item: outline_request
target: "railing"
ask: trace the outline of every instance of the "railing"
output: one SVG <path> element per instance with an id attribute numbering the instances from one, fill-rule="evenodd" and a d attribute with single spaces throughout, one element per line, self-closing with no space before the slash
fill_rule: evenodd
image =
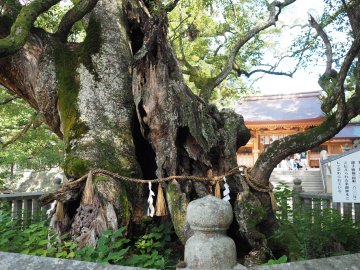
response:
<path id="1" fill-rule="evenodd" d="M 12 212 L 12 216 L 20 219 L 26 221 L 32 219 L 40 213 L 45 213 L 49 209 L 49 205 L 41 206 L 39 203 L 39 198 L 46 193 L 42 192 L 19 192 L 21 193 L 0 194 L 0 203 L 7 202 L 9 205 Z"/>
<path id="2" fill-rule="evenodd" d="M 360 221 L 360 203 L 340 203 L 332 201 L 332 194 L 328 193 L 320 193 L 306 192 L 302 192 L 301 181 L 300 179 L 294 179 L 294 191 L 296 192 L 293 198 L 293 205 L 301 205 L 301 209 L 319 210 L 327 208 L 331 208 L 339 211 L 343 218 L 350 218 L 354 221 Z"/>

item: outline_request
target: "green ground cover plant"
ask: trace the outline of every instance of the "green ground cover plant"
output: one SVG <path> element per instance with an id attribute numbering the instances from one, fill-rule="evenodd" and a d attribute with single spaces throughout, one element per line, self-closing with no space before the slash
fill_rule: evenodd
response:
<path id="1" fill-rule="evenodd" d="M 79 248 L 77 244 L 65 235 L 58 239 L 54 231 L 49 230 L 49 221 L 44 215 L 40 215 L 34 219 L 25 221 L 26 213 L 19 214 L 18 217 L 12 218 L 10 208 L 6 205 L 0 206 L 0 251 L 19 253 L 38 256 L 43 256 L 94 262 L 115 264 L 147 268 L 166 269 L 174 269 L 178 258 L 177 254 L 173 254 L 170 247 L 174 234 L 171 222 L 156 226 L 150 221 L 144 221 L 145 233 L 139 237 L 129 238 L 126 235 L 126 227 L 122 227 L 115 231 L 107 230 L 102 232 L 102 236 L 98 241 L 97 246 L 87 246 Z"/>
<path id="2" fill-rule="evenodd" d="M 287 253 L 289 261 L 305 260 L 360 252 L 360 222 L 354 222 L 349 218 L 342 217 L 338 210 L 327 207 L 324 201 L 320 200 L 313 202 L 319 206 L 312 209 L 303 207 L 296 201 L 292 207 L 292 197 L 298 195 L 283 183 L 276 190 L 276 196 L 279 208 L 277 212 L 277 217 L 279 222 L 279 226 L 275 234 L 271 240 L 276 242 L 287 243 Z"/>

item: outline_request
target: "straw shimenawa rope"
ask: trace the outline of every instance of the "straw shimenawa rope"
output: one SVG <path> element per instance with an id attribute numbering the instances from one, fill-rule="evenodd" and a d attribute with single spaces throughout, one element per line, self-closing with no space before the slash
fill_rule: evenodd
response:
<path id="1" fill-rule="evenodd" d="M 96 169 L 91 171 L 93 176 L 99 174 L 112 177 L 112 178 L 130 182 L 134 182 L 139 183 L 146 184 L 150 182 L 153 183 L 161 183 L 168 182 L 174 180 L 182 180 L 205 181 L 222 181 L 224 176 L 226 177 L 237 173 L 240 173 L 239 168 L 240 167 L 235 167 L 223 175 L 219 176 L 208 177 L 188 176 L 171 176 L 163 178 L 151 179 L 148 180 L 136 178 L 132 178 L 120 175 L 106 170 L 100 169 Z M 72 181 L 66 183 L 65 186 L 70 186 L 75 185 L 87 179 L 88 174 L 83 175 L 83 176 L 76 180 Z"/>
<path id="2" fill-rule="evenodd" d="M 251 175 L 251 168 L 249 168 L 245 166 L 238 167 L 243 169 L 243 173 L 245 177 L 246 182 L 249 186 L 255 190 L 260 192 L 269 193 L 269 194 L 271 201 L 273 211 L 276 211 L 277 209 L 277 204 L 273 191 L 273 186 L 270 182 L 269 180 L 268 185 L 264 185 L 261 183 L 255 180 Z"/>
<path id="3" fill-rule="evenodd" d="M 91 171 L 92 176 L 98 174 L 112 177 L 112 178 L 125 181 L 145 184 L 150 182 L 153 183 L 161 183 L 168 182 L 174 180 L 181 180 L 204 181 L 215 181 L 217 186 L 221 180 L 223 182 L 223 178 L 235 174 L 240 173 L 239 169 L 242 169 L 247 184 L 256 191 L 269 193 L 271 199 L 272 207 L 274 211 L 277 209 L 277 205 L 273 191 L 273 185 L 268 181 L 268 185 L 264 185 L 252 178 L 251 173 L 251 168 L 242 165 L 232 169 L 223 175 L 217 176 L 202 177 L 194 176 L 171 176 L 163 178 L 152 179 L 148 180 L 123 176 L 106 170 L 100 169 L 96 169 Z M 70 186 L 75 185 L 87 179 L 89 174 L 86 174 L 76 180 L 66 183 L 65 186 Z"/>

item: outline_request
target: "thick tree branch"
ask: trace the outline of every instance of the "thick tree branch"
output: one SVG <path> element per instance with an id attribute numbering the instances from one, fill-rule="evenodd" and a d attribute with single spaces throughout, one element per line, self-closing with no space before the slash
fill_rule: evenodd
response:
<path id="1" fill-rule="evenodd" d="M 237 43 L 233 48 L 230 53 L 226 64 L 222 71 L 215 77 L 211 79 L 209 85 L 201 91 L 200 95 L 204 100 L 208 101 L 214 88 L 216 87 L 232 72 L 235 59 L 239 51 L 247 42 L 253 38 L 259 33 L 264 30 L 274 25 L 278 19 L 278 17 L 281 12 L 282 8 L 283 8 L 295 2 L 297 0 L 287 0 L 283 2 L 277 1 L 272 2 L 268 7 L 270 15 L 268 21 L 262 23 L 256 26 L 245 34 L 242 38 L 239 39 Z"/>
<path id="2" fill-rule="evenodd" d="M 321 77 L 319 81 L 321 86 L 328 94 L 327 98 L 323 102 L 322 108 L 326 106 L 326 111 L 328 115 L 325 120 L 320 126 L 310 129 L 306 132 L 286 137 L 271 144 L 260 156 L 256 162 L 252 171 L 253 177 L 260 181 L 267 182 L 272 171 L 279 162 L 291 154 L 304 151 L 325 142 L 335 135 L 348 124 L 351 119 L 360 114 L 360 91 L 356 91 L 347 101 L 345 98 L 344 87 L 344 83 L 350 68 L 360 53 L 360 35 L 358 35 L 353 42 L 344 59 L 338 73 L 333 72 L 329 63 L 329 57 L 327 60 L 327 67 L 325 72 Z M 319 35 L 322 36 L 324 42 L 327 43 L 326 38 L 326 33 L 319 33 L 323 32 L 322 28 L 312 22 L 313 27 L 315 27 Z M 335 111 L 331 110 L 336 107 Z M 330 46 L 329 42 L 326 46 Z"/>
<path id="3" fill-rule="evenodd" d="M 42 13 L 46 11 L 52 6 L 61 1 L 59 0 L 33 0 L 29 5 L 23 6 L 20 12 L 11 28 L 10 33 L 6 38 L 0 39 L 0 58 L 10 55 L 15 53 L 23 47 L 28 38 L 30 30 L 38 16 Z"/>
<path id="4" fill-rule="evenodd" d="M 360 33 L 353 42 L 345 57 L 338 74 L 337 81 L 337 85 L 339 85 L 343 84 L 345 80 L 349 70 L 354 60 L 358 55 L 360 51 Z"/>
<path id="5" fill-rule="evenodd" d="M 325 51 L 327 59 L 326 64 L 326 68 L 324 73 L 319 79 L 319 84 L 323 90 L 327 93 L 327 97 L 323 99 L 322 109 L 325 113 L 329 113 L 333 109 L 336 104 L 336 101 L 340 93 L 343 92 L 341 87 L 339 91 L 336 91 L 336 87 L 334 87 L 334 81 L 336 81 L 337 73 L 335 70 L 332 70 L 333 56 L 332 47 L 329 39 L 327 35 L 323 29 L 309 13 L 309 22 L 310 26 L 316 30 L 318 36 L 320 36 L 327 50 Z M 342 104 L 343 105 L 344 100 L 343 98 Z"/>
<path id="6" fill-rule="evenodd" d="M 0 105 L 5 105 L 18 98 L 20 97 L 16 96 L 12 96 L 10 97 L 9 97 L 1 101 L 0 100 Z"/>
<path id="7" fill-rule="evenodd" d="M 24 100 L 33 108 L 42 114 L 44 121 L 50 128 L 55 133 L 61 138 L 62 134 L 60 127 L 60 120 L 57 105 L 57 93 L 55 76 L 48 71 L 54 69 L 53 62 L 42 56 L 52 50 L 54 44 L 58 41 L 51 35 L 40 29 L 33 29 L 30 33 L 26 43 L 22 49 L 13 55 L 6 57 L 0 59 L 0 83 L 11 95 L 15 95 Z"/>
<path id="8" fill-rule="evenodd" d="M 338 73 L 333 71 L 329 74 L 324 73 L 319 79 L 319 83 L 323 90 L 327 92 L 328 95 L 322 106 L 322 110 L 326 113 L 330 112 L 337 104 L 341 108 L 345 108 L 345 102 L 344 83 L 347 76 L 350 68 L 353 62 L 360 52 L 360 33 L 353 42 L 350 48 L 345 56 L 344 60 Z"/>
<path id="9" fill-rule="evenodd" d="M 348 3 L 345 2 L 347 1 L 342 0 L 342 6 L 340 9 L 341 13 L 344 9 L 348 16 L 352 30 L 353 37 L 354 36 L 355 36 L 359 33 L 360 29 L 359 30 L 360 25 L 359 18 L 360 12 L 359 8 L 360 4 L 360 1 L 359 0 L 355 0 L 351 1 Z"/>
<path id="10" fill-rule="evenodd" d="M 269 146 L 260 156 L 256 162 L 252 170 L 253 177 L 263 183 L 267 182 L 275 166 L 291 154 L 302 152 L 321 144 L 333 137 L 342 129 L 347 125 L 350 120 L 360 113 L 360 95 L 355 95 L 347 101 L 346 111 L 338 111 L 334 114 L 329 116 L 321 125 L 310 129 L 305 132 L 292 135 L 276 141 Z M 338 118 L 343 118 L 342 122 L 338 122 Z"/>
<path id="11" fill-rule="evenodd" d="M 326 56 L 327 58 L 326 67 L 325 73 L 328 77 L 331 73 L 332 66 L 333 60 L 333 56 L 332 47 L 329 39 L 326 33 L 313 17 L 309 13 L 309 22 L 311 26 L 315 29 L 317 33 L 321 38 L 326 48 Z"/>
<path id="12" fill-rule="evenodd" d="M 72 26 L 78 21 L 80 20 L 88 13 L 93 9 L 98 1 L 99 0 L 81 0 L 71 9 L 64 15 L 60 23 L 58 30 L 56 34 L 62 42 L 66 42 L 67 38 L 68 35 L 71 30 Z"/>

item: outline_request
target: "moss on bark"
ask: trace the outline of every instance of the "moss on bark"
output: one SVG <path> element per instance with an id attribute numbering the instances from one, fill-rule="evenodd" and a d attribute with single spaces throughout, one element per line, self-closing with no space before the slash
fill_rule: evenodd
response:
<path id="1" fill-rule="evenodd" d="M 170 213 L 171 213 L 171 216 L 175 231 L 177 235 L 184 245 L 186 241 L 192 234 L 192 232 L 189 225 L 186 221 L 186 210 L 189 202 L 188 201 L 185 194 L 181 192 L 179 183 L 174 181 L 167 186 L 166 192 L 166 196 Z"/>
<path id="2" fill-rule="evenodd" d="M 90 71 L 93 71 L 91 59 L 91 55 L 99 51 L 101 40 L 100 36 L 101 28 L 100 24 L 95 19 L 91 18 L 87 30 L 87 37 L 81 46 L 74 51 L 61 43 L 57 43 L 54 52 L 54 56 L 56 68 L 56 74 L 58 90 L 58 109 L 60 114 L 62 130 L 64 137 L 66 152 L 66 158 L 63 166 L 66 176 L 78 177 L 87 172 L 90 167 L 90 163 L 81 157 L 76 155 L 76 147 L 74 142 L 83 136 L 89 131 L 89 127 L 81 120 L 78 105 L 77 106 L 80 87 L 79 75 L 77 69 L 80 64 L 84 64 Z"/>
<path id="3" fill-rule="evenodd" d="M 22 7 L 21 10 L 11 28 L 10 33 L 6 38 L 0 39 L 0 57 L 8 56 L 15 53 L 23 47 L 28 38 L 30 30 L 33 26 L 33 24 L 39 15 L 47 10 L 52 6 L 61 1 L 59 0 L 36 0 Z"/>

